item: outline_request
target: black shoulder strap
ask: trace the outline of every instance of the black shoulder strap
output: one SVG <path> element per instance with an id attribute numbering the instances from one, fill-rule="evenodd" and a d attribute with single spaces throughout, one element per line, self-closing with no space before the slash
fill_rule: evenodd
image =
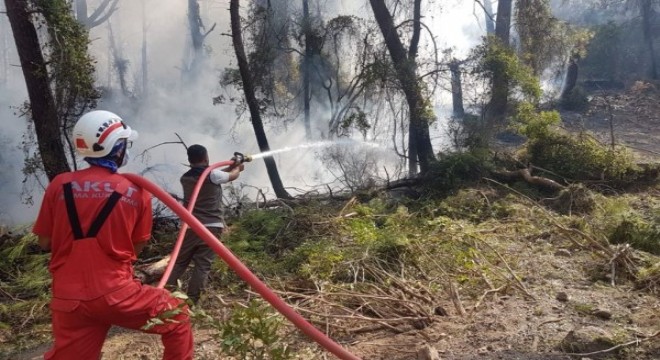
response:
<path id="1" fill-rule="evenodd" d="M 122 196 L 122 192 L 114 191 L 110 196 L 97 216 L 92 223 L 86 236 L 84 237 L 79 217 L 75 204 L 71 182 L 63 184 L 64 192 L 64 197 L 66 204 L 69 220 L 74 236 L 75 241 L 85 238 L 95 237 Z"/>
<path id="2" fill-rule="evenodd" d="M 87 237 L 95 237 L 117 203 L 123 195 L 115 190 L 108 199 L 104 206 L 98 215 L 93 222 L 87 234 Z"/>
<path id="3" fill-rule="evenodd" d="M 72 184 L 70 182 L 63 184 L 64 193 L 64 197 L 66 204 L 69 221 L 74 235 L 74 239 L 78 240 L 83 238 L 83 234 L 78 215 L 74 200 L 72 189 Z"/>

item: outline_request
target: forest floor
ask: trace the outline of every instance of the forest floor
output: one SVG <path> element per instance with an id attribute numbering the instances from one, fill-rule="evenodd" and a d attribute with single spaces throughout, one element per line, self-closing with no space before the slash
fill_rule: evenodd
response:
<path id="1" fill-rule="evenodd" d="M 478 294 L 459 294 L 458 304 L 466 311 L 462 315 L 456 301 L 448 295 L 434 298 L 434 305 L 444 310 L 424 326 L 402 326 L 396 329 L 381 328 L 373 331 L 339 332 L 330 324 L 316 324 L 353 353 L 363 359 L 403 360 L 457 359 L 596 359 L 601 358 L 650 360 L 660 358 L 660 297 L 658 292 L 636 289 L 632 283 L 621 277 L 613 279 L 598 257 L 576 245 L 574 241 L 553 231 L 551 225 L 545 224 L 547 231 L 525 233 L 522 226 L 527 222 L 536 221 L 530 208 L 528 219 L 513 219 L 508 222 L 488 223 L 479 228 L 488 237 L 489 245 L 505 254 L 498 266 L 515 274 L 519 282 L 512 280 L 507 286 Z M 583 113 L 563 112 L 564 127 L 572 131 L 586 130 L 608 144 L 613 130 L 615 140 L 631 148 L 645 162 L 660 162 L 660 90 L 649 84 L 637 83 L 622 92 L 593 95 L 589 111 Z M 158 337 L 113 328 L 103 348 L 103 359 L 159 359 L 163 351 Z M 48 326 L 41 328 L 41 344 L 22 345 L 20 351 L 11 351 L 12 337 L 10 333 L 0 331 L 0 356 L 7 353 L 7 359 L 39 359 L 50 344 L 46 341 Z M 195 324 L 196 359 L 232 358 L 218 353 L 219 343 L 215 337 L 216 330 L 202 324 Z M 284 331 L 297 359 L 320 359 L 333 358 L 291 327 L 285 327 Z M 212 286 L 200 306 L 213 317 L 227 317 L 230 310 L 227 303 L 241 298 L 220 297 L 224 290 Z M 610 351 L 604 347 L 576 347 L 574 353 L 566 348 L 566 338 L 571 335 L 609 339 L 614 344 L 625 345 Z M 638 207 L 651 211 L 660 207 L 660 188 L 656 186 L 639 193 L 622 194 Z M 423 356 L 424 349 L 437 352 L 438 357 Z"/>

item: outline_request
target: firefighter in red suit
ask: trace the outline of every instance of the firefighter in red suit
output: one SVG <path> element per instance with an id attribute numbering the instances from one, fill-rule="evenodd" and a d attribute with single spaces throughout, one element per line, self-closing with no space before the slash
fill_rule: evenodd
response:
<path id="1" fill-rule="evenodd" d="M 52 300 L 50 304 L 54 347 L 44 355 L 44 359 L 99 359 L 106 335 L 112 325 L 161 335 L 165 359 L 180 360 L 193 359 L 193 337 L 187 307 L 166 290 L 144 285 L 134 278 L 132 263 L 151 236 L 152 218 L 151 195 L 135 185 L 116 172 L 128 159 L 128 148 L 137 134 L 116 115 L 106 111 L 91 111 L 82 116 L 73 129 L 73 139 L 77 152 L 91 165 L 85 169 L 58 175 L 47 187 L 33 231 L 38 236 L 41 247 L 52 252 L 49 270 L 52 275 Z M 165 322 L 161 325 L 142 328 L 157 317 Z"/>

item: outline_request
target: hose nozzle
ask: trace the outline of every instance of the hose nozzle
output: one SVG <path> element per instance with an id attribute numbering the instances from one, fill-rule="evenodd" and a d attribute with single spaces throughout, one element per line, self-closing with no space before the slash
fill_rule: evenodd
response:
<path id="1" fill-rule="evenodd" d="M 235 164 L 239 165 L 245 162 L 249 162 L 252 161 L 252 157 L 248 155 L 245 155 L 239 152 L 235 152 L 234 155 L 235 156 L 231 159 L 235 162 Z"/>

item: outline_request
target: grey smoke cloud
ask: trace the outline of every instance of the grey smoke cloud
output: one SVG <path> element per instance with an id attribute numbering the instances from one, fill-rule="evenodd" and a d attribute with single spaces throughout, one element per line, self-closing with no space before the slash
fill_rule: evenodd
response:
<path id="1" fill-rule="evenodd" d="M 190 45 L 186 1 L 145 0 L 149 74 L 149 97 L 138 106 L 130 106 L 127 101 L 107 100 L 99 103 L 99 108 L 116 112 L 141 134 L 131 151 L 132 159 L 124 171 L 141 173 L 171 192 L 180 193 L 179 177 L 186 169 L 185 149 L 179 144 L 163 145 L 150 150 L 145 158 L 137 156 L 146 149 L 165 142 L 177 141 L 176 132 L 189 144 L 198 143 L 208 147 L 212 162 L 229 159 L 235 150 L 251 155 L 259 152 L 248 116 L 238 121 L 234 104 L 213 105 L 212 97 L 222 93 L 242 97 L 232 89 L 221 89 L 218 84 L 219 76 L 226 66 L 236 67 L 230 38 L 228 5 L 226 1 L 200 1 L 204 25 L 209 29 L 215 22 L 216 28 L 206 39 L 208 57 L 201 77 L 191 85 L 182 82 L 182 70 L 190 54 Z M 27 99 L 20 67 L 10 66 L 7 70 L 7 81 L 3 82 L 0 68 L 0 119 L 13 125 L 5 128 L 0 136 L 0 146 L 3 150 L 0 186 L 4 199 L 0 207 L 0 223 L 23 223 L 33 221 L 42 197 L 40 191 L 34 192 L 35 206 L 23 205 L 20 199 L 23 157 L 18 148 L 27 120 L 15 116 L 10 106 L 17 106 Z M 458 54 L 467 53 L 483 34 L 482 16 L 474 17 L 471 1 L 444 2 L 442 12 L 436 0 L 425 9 L 425 19 L 434 33 L 439 48 L 456 47 Z M 117 46 L 129 63 L 127 79 L 129 89 L 139 89 L 143 22 L 142 1 L 121 1 L 119 11 L 112 16 L 112 25 Z M 320 149 L 307 147 L 274 156 L 286 187 L 306 189 L 334 180 L 333 176 L 323 169 L 317 157 Z M 118 80 L 112 65 L 108 26 L 104 24 L 90 31 L 90 51 L 97 61 L 97 85 L 118 88 Z M 297 121 L 289 124 L 286 130 L 268 131 L 271 150 L 305 143 L 303 125 Z M 366 1 L 335 0 L 326 2 L 328 14 L 349 14 L 368 17 L 371 10 Z M 252 187 L 266 189 L 270 187 L 262 159 L 249 164 L 239 181 Z M 0 38 L 7 36 L 9 46 L 0 50 L 7 54 L 11 64 L 18 64 L 10 31 L 1 31 Z M 440 91 L 436 100 L 436 108 L 442 119 L 452 100 Z M 396 163 L 396 157 L 387 149 L 379 157 L 386 162 Z M 380 142 L 384 149 L 391 146 L 389 136 L 368 140 Z M 441 143 L 443 130 L 441 121 L 433 130 Z M 0 16 L 0 30 L 8 29 L 6 17 Z M 423 43 L 430 44 L 429 34 L 424 34 Z M 242 3 L 244 10 L 248 8 L 247 1 Z M 90 1 L 90 11 L 96 2 Z"/>

